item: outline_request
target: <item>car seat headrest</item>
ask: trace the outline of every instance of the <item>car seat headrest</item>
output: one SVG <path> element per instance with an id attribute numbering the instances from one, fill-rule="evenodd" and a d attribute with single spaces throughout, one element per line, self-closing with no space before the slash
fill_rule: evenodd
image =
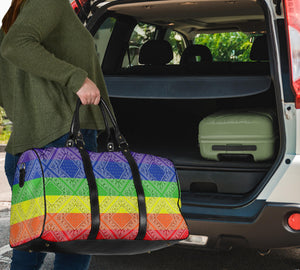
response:
<path id="1" fill-rule="evenodd" d="M 150 40 L 145 43 L 141 48 L 139 56 L 139 60 L 140 64 L 151 65 L 164 65 L 170 62 L 173 58 L 173 53 L 171 45 L 165 40 Z"/>
<path id="2" fill-rule="evenodd" d="M 196 63 L 196 56 L 200 56 L 201 58 L 200 62 L 210 63 L 214 60 L 213 59 L 211 52 L 209 48 L 203 45 L 192 45 L 188 47 L 187 47 L 182 54 L 180 62 L 181 65 L 187 65 L 192 63 Z"/>
<path id="3" fill-rule="evenodd" d="M 250 57 L 251 60 L 261 61 L 265 61 L 269 60 L 268 49 L 267 43 L 267 39 L 266 35 L 264 35 L 256 37 L 251 48 Z"/>

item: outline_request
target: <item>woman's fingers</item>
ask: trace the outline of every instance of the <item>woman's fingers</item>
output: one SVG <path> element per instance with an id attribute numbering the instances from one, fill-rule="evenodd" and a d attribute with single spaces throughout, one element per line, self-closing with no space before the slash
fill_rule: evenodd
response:
<path id="1" fill-rule="evenodd" d="M 98 105 L 100 101 L 101 96 L 100 95 L 96 97 L 93 104 L 96 105 Z"/>
<path id="2" fill-rule="evenodd" d="M 85 105 L 92 104 L 96 105 L 99 104 L 100 100 L 100 92 L 97 86 L 88 78 L 86 78 L 81 88 L 77 91 L 77 95 L 80 99 L 82 104 Z"/>

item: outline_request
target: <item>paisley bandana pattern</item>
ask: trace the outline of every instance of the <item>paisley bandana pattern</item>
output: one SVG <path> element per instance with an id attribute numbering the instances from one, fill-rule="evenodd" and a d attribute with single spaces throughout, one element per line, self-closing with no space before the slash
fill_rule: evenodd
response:
<path id="1" fill-rule="evenodd" d="M 75 148 L 48 148 L 26 151 L 20 158 L 14 180 L 11 213 L 10 242 L 11 246 L 15 247 L 37 238 L 54 242 L 61 242 L 73 240 L 86 240 L 91 230 L 91 222 L 89 189 L 79 151 Z M 121 152 L 108 152 L 98 153 L 88 152 L 92 163 L 98 189 L 98 195 L 100 210 L 100 226 L 97 239 L 119 239 L 134 240 L 137 235 L 139 226 L 139 218 L 137 196 L 134 185 L 131 171 L 126 159 Z M 188 229 L 180 211 L 180 193 L 175 168 L 169 160 L 155 156 L 144 154 L 132 153 L 139 169 L 146 200 L 147 220 L 147 231 L 144 240 L 180 240 L 188 237 Z M 25 169 L 24 185 L 20 184 L 20 172 Z"/>

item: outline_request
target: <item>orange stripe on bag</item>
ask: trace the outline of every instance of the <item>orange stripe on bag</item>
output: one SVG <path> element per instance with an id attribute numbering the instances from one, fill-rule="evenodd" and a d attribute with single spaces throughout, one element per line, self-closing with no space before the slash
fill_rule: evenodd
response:
<path id="1" fill-rule="evenodd" d="M 42 232 L 43 224 L 44 220 L 44 216 L 40 216 L 15 224 L 11 225 L 10 228 L 10 243 L 12 247 L 17 246 L 18 246 L 20 242 L 27 242 L 26 239 L 30 239 L 31 240 L 36 238 L 39 237 Z"/>

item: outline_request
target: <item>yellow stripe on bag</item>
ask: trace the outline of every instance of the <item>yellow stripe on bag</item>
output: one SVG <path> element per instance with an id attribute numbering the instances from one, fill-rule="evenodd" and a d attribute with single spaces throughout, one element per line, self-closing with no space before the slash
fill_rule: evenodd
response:
<path id="1" fill-rule="evenodd" d="M 89 213 L 91 212 L 90 207 L 90 200 L 89 196 L 46 196 L 47 213 Z"/>
<path id="2" fill-rule="evenodd" d="M 101 213 L 138 213 L 138 205 L 136 197 L 130 197 L 108 196 L 99 196 L 100 210 Z M 177 205 L 178 199 L 176 198 L 168 198 L 150 197 L 146 197 L 146 207 L 147 213 L 151 214 L 155 213 L 159 214 L 163 214 L 167 213 L 172 214 L 179 214 L 180 212 Z"/>
<path id="3" fill-rule="evenodd" d="M 47 213 L 90 213 L 90 200 L 88 196 L 46 196 L 46 200 Z M 138 205 L 136 197 L 112 196 L 99 196 L 100 213 L 138 213 Z M 45 214 L 44 213 L 44 201 L 42 197 L 40 198 L 34 199 L 19 203 L 12 206 L 11 224 L 13 224 Z M 179 214 L 180 212 L 177 204 L 179 199 L 173 198 L 146 197 L 146 203 L 147 213 L 152 214 Z"/>
<path id="4" fill-rule="evenodd" d="M 40 197 L 34 199 L 25 201 L 21 203 L 15 204 L 11 206 L 11 215 L 10 224 L 12 225 L 33 218 L 43 215 L 45 210 L 44 207 L 44 197 Z"/>

